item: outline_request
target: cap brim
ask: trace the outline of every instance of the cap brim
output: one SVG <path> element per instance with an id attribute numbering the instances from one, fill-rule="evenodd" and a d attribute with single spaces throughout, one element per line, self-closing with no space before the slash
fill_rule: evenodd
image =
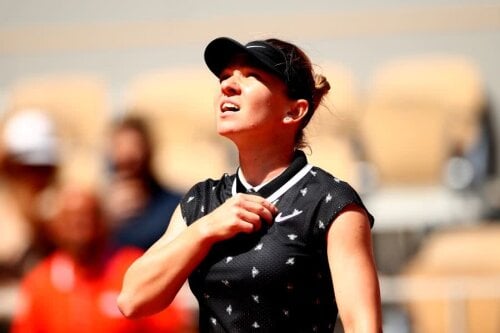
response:
<path id="1" fill-rule="evenodd" d="M 208 44 L 205 50 L 204 54 L 204 58 L 207 65 L 211 72 L 218 76 L 219 76 L 222 71 L 230 62 L 235 56 L 240 54 L 244 54 L 254 57 L 245 47 L 245 46 L 233 39 L 226 37 L 221 37 L 215 39 Z"/>
<path id="2" fill-rule="evenodd" d="M 285 67 L 286 63 L 282 52 L 277 49 L 273 46 L 264 41 L 255 41 L 244 45 L 228 37 L 221 37 L 214 40 L 208 44 L 205 50 L 204 57 L 206 63 L 210 70 L 218 77 L 225 68 L 239 55 L 244 55 L 253 64 L 274 74 L 286 81 Z"/>

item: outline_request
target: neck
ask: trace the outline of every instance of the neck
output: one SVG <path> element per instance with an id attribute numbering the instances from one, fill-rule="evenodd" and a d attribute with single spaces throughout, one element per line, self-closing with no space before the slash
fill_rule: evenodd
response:
<path id="1" fill-rule="evenodd" d="M 256 146 L 254 145 L 246 148 L 239 147 L 239 161 L 241 170 L 249 184 L 256 186 L 274 178 L 284 171 L 289 166 L 293 159 L 294 152 L 293 148 L 274 145 L 263 146 Z"/>

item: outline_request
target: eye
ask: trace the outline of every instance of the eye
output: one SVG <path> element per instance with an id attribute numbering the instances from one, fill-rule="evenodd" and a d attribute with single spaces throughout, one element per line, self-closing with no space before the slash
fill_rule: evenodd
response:
<path id="1" fill-rule="evenodd" d="M 233 74 L 233 70 L 230 68 L 223 68 L 219 75 L 219 82 L 221 83 L 226 80 L 230 78 Z"/>
<path id="2" fill-rule="evenodd" d="M 247 77 L 251 77 L 256 79 L 260 81 L 262 78 L 262 76 L 257 72 L 249 72 L 247 75 Z"/>
<path id="3" fill-rule="evenodd" d="M 221 83 L 230 77 L 231 76 L 227 73 L 224 73 L 224 72 L 220 74 L 219 77 L 219 83 Z"/>

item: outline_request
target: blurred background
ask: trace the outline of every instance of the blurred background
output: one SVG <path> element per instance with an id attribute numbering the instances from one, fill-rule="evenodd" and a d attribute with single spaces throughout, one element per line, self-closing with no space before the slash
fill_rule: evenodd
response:
<path id="1" fill-rule="evenodd" d="M 199 180 L 235 171 L 238 159 L 230 143 L 216 136 L 212 115 L 212 97 L 218 83 L 203 63 L 203 48 L 213 37 L 230 36 L 243 42 L 275 36 L 299 44 L 311 58 L 317 71 L 326 75 L 332 86 L 330 95 L 308 129 L 310 161 L 351 183 L 360 193 L 376 220 L 373 232 L 375 254 L 380 275 L 385 333 L 446 332 L 500 332 L 500 65 L 500 1 L 465 0 L 305 1 L 252 1 L 247 4 L 231 1 L 111 0 L 91 1 L 0 1 L 0 128 L 3 142 L 0 155 L 8 156 L 13 150 L 32 149 L 57 149 L 57 158 L 43 164 L 57 165 L 57 181 L 96 187 L 105 194 L 110 182 L 110 160 L 107 150 L 112 122 L 131 116 L 143 119 L 151 132 L 152 169 L 161 184 L 181 194 Z M 29 241 L 9 214 L 2 214 L 2 207 L 12 207 L 12 179 L 24 178 L 18 169 L 3 167 L 0 194 L 0 249 L 9 252 L 9 241 L 17 240 L 20 247 Z M 36 139 L 34 130 L 6 130 L 8 120 L 26 109 L 42 111 L 55 123 L 51 131 L 58 144 L 46 142 L 47 133 Z M 6 267 L 0 275 L 0 317 L 3 331 L 7 331 L 18 301 L 18 285 L 23 273 L 10 275 Z M 51 208 L 37 198 L 36 210 Z M 24 204 L 28 213 L 36 205 Z M 25 201 L 36 199 L 20 194 Z"/>

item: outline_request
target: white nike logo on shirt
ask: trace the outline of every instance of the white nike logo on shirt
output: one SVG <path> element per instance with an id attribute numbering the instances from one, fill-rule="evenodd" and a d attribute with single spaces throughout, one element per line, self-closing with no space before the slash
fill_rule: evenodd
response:
<path id="1" fill-rule="evenodd" d="M 296 209 L 294 209 L 293 213 L 292 213 L 288 215 L 282 216 L 282 212 L 279 213 L 275 218 L 275 222 L 279 223 L 291 218 L 292 218 L 301 214 L 304 211 L 300 211 Z"/>

